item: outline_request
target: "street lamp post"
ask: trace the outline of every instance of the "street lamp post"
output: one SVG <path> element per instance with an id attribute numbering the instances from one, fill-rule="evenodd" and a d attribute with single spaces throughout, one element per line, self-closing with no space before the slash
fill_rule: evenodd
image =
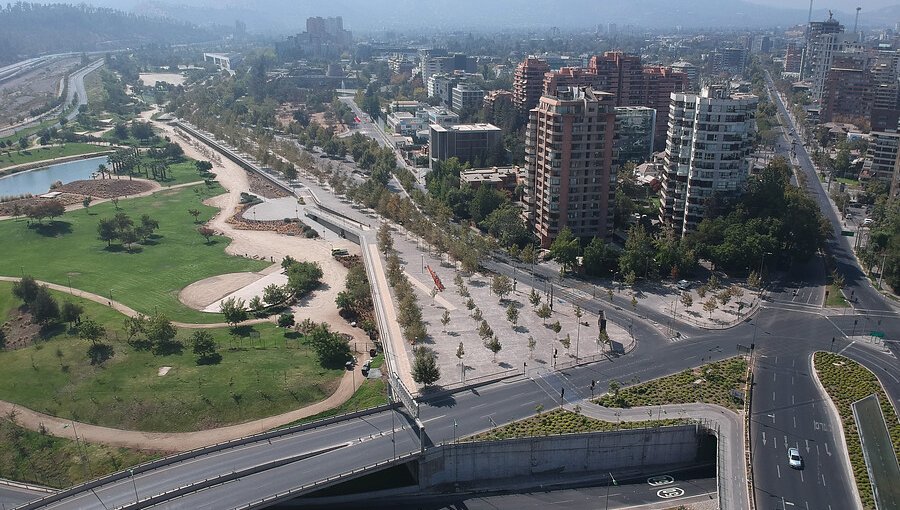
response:
<path id="1" fill-rule="evenodd" d="M 139 500 L 134 474 L 134 470 L 133 469 L 129 469 L 129 471 L 134 490 L 135 498 L 135 504 L 138 504 Z"/>

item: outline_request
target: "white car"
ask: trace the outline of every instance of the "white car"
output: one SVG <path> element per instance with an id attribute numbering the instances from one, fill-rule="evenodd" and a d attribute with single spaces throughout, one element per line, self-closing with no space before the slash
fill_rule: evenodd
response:
<path id="1" fill-rule="evenodd" d="M 865 218 L 863 222 L 863 226 L 870 226 L 875 221 L 871 218 Z"/>
<path id="2" fill-rule="evenodd" d="M 788 448 L 788 455 L 789 463 L 790 467 L 797 469 L 803 469 L 803 461 L 798 449 L 796 448 Z"/>

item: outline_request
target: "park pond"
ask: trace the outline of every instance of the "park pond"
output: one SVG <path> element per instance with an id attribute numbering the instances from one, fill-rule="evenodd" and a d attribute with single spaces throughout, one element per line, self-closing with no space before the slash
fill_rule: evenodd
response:
<path id="1" fill-rule="evenodd" d="M 60 181 L 64 184 L 78 180 L 90 179 L 92 174 L 96 171 L 99 165 L 107 163 L 108 160 L 106 156 L 55 164 L 23 172 L 0 178 L 0 197 L 20 196 L 26 194 L 38 195 L 48 192 L 53 182 Z"/>

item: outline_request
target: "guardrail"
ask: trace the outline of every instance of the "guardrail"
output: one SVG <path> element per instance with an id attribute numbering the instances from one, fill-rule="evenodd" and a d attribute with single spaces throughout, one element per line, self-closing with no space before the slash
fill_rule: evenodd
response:
<path id="1" fill-rule="evenodd" d="M 400 464 L 416 458 L 421 454 L 418 452 L 411 452 L 389 460 L 380 462 L 361 468 L 356 469 L 336 475 L 320 481 L 309 484 L 253 502 L 240 507 L 237 507 L 233 510 L 248 510 L 267 507 L 284 500 L 298 496 L 313 489 L 326 487 L 355 476 L 377 467 L 388 467 L 392 465 Z"/>
<path id="2" fill-rule="evenodd" d="M 348 445 L 339 445 L 315 451 L 296 455 L 257 465 L 241 470 L 223 474 L 216 477 L 192 483 L 118 507 L 117 510 L 135 510 L 148 507 L 211 487 L 256 474 L 268 470 L 273 469 L 343 448 Z"/>
<path id="3" fill-rule="evenodd" d="M 93 480 L 84 483 L 31 502 L 19 508 L 19 510 L 29 510 L 41 508 L 44 506 L 101 486 L 130 477 L 131 473 L 140 474 L 196 457 L 252 443 L 293 434 L 364 416 L 381 412 L 395 408 L 398 404 L 388 404 L 371 408 L 330 417 L 308 423 L 262 433 L 211 445 L 180 453 L 138 465 L 129 471 L 121 471 Z"/>

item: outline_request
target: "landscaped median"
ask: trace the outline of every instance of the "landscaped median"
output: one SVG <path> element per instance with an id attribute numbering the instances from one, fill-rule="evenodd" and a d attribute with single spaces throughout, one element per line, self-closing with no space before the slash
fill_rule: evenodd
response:
<path id="1" fill-rule="evenodd" d="M 672 404 L 683 404 L 700 402 L 718 405 L 736 411 L 742 410 L 743 402 L 734 396 L 738 393 L 744 391 L 747 373 L 747 360 L 743 357 L 739 356 L 712 363 L 693 369 L 689 369 L 673 375 L 622 388 L 620 383 L 614 381 L 609 384 L 609 393 L 599 398 L 596 402 L 605 407 L 619 407 L 623 408 Z"/>
<path id="2" fill-rule="evenodd" d="M 471 437 L 467 440 L 476 441 L 484 441 L 578 433 L 650 428 L 686 424 L 689 420 L 676 419 L 612 422 L 597 420 L 578 413 L 558 409 L 544 413 L 539 412 L 536 416 L 495 428 Z"/>
<path id="3" fill-rule="evenodd" d="M 876 376 L 866 368 L 853 360 L 837 354 L 817 351 L 814 355 L 814 366 L 819 380 L 835 405 L 839 413 L 853 473 L 864 508 L 875 509 L 875 503 L 857 428 L 852 409 L 852 403 L 874 394 L 877 394 L 892 441 L 895 455 L 900 455 L 900 427 L 895 410 Z"/>

